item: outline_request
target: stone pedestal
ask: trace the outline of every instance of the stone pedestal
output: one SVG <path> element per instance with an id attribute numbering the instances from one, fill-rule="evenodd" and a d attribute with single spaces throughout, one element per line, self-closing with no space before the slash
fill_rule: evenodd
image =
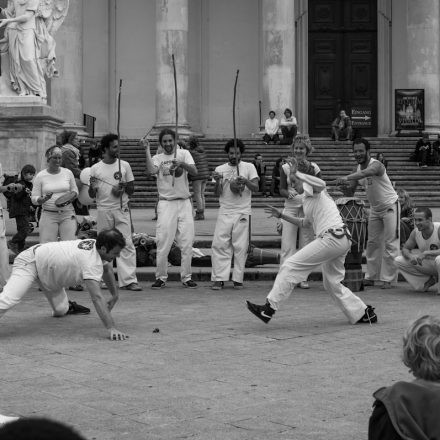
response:
<path id="1" fill-rule="evenodd" d="M 61 131 L 63 122 L 49 106 L 34 103 L 27 105 L 21 105 L 12 102 L 9 104 L 2 103 L 0 110 L 0 160 L 4 173 L 9 174 L 17 174 L 25 164 L 33 164 L 39 172 L 46 164 L 44 154 L 46 149 L 55 144 L 57 131 Z"/>

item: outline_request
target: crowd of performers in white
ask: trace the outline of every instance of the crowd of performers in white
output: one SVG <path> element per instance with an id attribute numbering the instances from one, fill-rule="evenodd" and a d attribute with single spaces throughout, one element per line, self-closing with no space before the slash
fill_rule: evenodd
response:
<path id="1" fill-rule="evenodd" d="M 119 159 L 118 135 L 108 134 L 101 139 L 103 159 L 81 174 L 82 187 L 78 190 L 77 180 L 70 170 L 61 166 L 62 150 L 55 146 L 46 151 L 47 168 L 36 174 L 29 196 L 33 204 L 41 206 L 40 243 L 22 251 L 16 257 L 9 275 L 7 244 L 5 234 L 4 212 L 0 207 L 0 316 L 17 304 L 36 282 L 53 310 L 53 316 L 90 313 L 90 309 L 68 299 L 66 287 L 85 284 L 98 315 L 108 331 L 111 340 L 125 340 L 128 336 L 116 328 L 111 312 L 119 297 L 119 289 L 141 290 L 136 277 L 136 251 L 133 242 L 129 198 L 134 192 L 134 176 L 129 163 Z M 308 159 L 313 150 L 309 137 L 299 134 L 293 141 L 291 156 L 285 160 L 280 177 L 280 193 L 285 199 L 284 210 L 267 205 L 265 212 L 282 222 L 280 269 L 264 305 L 247 302 L 247 309 L 266 324 L 271 320 L 296 287 L 307 287 L 307 280 L 312 271 L 321 268 L 324 287 L 351 324 L 376 323 L 378 319 L 373 306 L 365 304 L 344 282 L 346 257 L 358 237 L 354 237 L 338 206 L 328 193 L 318 165 Z M 416 290 L 426 290 L 437 283 L 440 264 L 440 225 L 432 222 L 432 212 L 427 208 L 419 208 L 415 214 L 415 228 L 401 252 L 399 242 L 399 198 L 382 163 L 370 157 L 370 146 L 366 138 L 353 140 L 353 154 L 358 165 L 356 171 L 328 183 L 339 187 L 347 198 L 352 198 L 358 184 L 363 185 L 369 205 L 368 234 L 366 250 L 367 271 L 362 285 L 379 285 L 386 290 L 396 284 L 398 270 Z M 191 268 L 195 227 L 188 176 L 196 176 L 197 169 L 190 151 L 177 148 L 175 131 L 165 128 L 159 135 L 159 148 L 155 155 L 151 154 L 150 142 L 144 137 L 139 143 L 145 148 L 147 174 L 156 177 L 158 197 L 156 232 L 156 274 L 152 289 L 166 288 L 169 253 L 174 241 L 181 250 L 180 278 L 183 288 L 197 289 Z M 233 138 L 224 145 L 226 163 L 215 168 L 211 175 L 214 182 L 214 191 L 219 200 L 219 207 L 212 245 L 211 289 L 220 291 L 231 278 L 234 289 L 242 289 L 248 249 L 252 193 L 259 190 L 259 178 L 254 165 L 241 160 L 245 147 L 241 140 Z M 75 235 L 77 222 L 72 202 L 81 194 L 82 204 L 95 201 L 97 208 L 97 237 L 79 240 Z M 24 190 L 19 184 L 5 185 L 0 181 L 0 192 Z M 112 262 L 117 259 L 117 282 L 114 275 Z M 109 289 L 110 299 L 106 298 L 102 289 Z M 412 253 L 418 247 L 419 254 Z"/>

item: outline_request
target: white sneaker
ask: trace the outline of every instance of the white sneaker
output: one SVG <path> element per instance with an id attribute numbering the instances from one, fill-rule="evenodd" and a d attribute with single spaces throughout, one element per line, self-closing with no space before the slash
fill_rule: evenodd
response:
<path id="1" fill-rule="evenodd" d="M 309 289 L 310 287 L 307 281 L 302 281 L 301 283 L 300 281 L 299 287 L 303 289 Z"/>
<path id="2" fill-rule="evenodd" d="M 20 418 L 18 417 L 14 417 L 2 415 L 0 413 L 0 425 L 1 425 L 18 420 Z"/>

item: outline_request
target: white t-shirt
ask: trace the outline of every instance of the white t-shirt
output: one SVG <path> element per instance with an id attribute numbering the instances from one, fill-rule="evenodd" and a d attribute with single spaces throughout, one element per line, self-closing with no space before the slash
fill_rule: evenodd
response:
<path id="1" fill-rule="evenodd" d="M 60 172 L 56 174 L 51 174 L 45 169 L 36 174 L 33 184 L 33 188 L 31 198 L 33 203 L 36 204 L 39 197 L 44 197 L 47 193 L 52 192 L 53 196 L 42 205 L 43 209 L 52 210 L 56 210 L 60 209 L 55 204 L 56 200 L 60 197 L 71 191 L 75 191 L 78 195 L 78 190 L 73 173 L 68 169 L 60 166 Z"/>
<path id="2" fill-rule="evenodd" d="M 173 178 L 170 172 L 170 168 L 174 159 L 174 153 L 170 155 L 163 153 L 154 155 L 152 159 L 153 163 L 158 169 L 157 176 L 157 187 L 160 198 L 168 200 L 183 199 L 188 199 L 190 195 L 188 177 L 188 172 L 183 169 L 183 174 L 179 177 L 175 177 L 173 187 Z M 194 159 L 189 151 L 182 149 L 178 149 L 176 153 L 176 159 L 190 165 L 195 165 Z"/>
<path id="3" fill-rule="evenodd" d="M 237 167 L 226 163 L 215 168 L 217 169 L 214 170 L 222 176 L 222 193 L 220 196 L 219 201 L 220 205 L 219 214 L 251 214 L 251 199 L 252 193 L 246 185 L 241 195 L 233 193 L 230 188 L 230 181 L 237 176 Z M 251 163 L 240 161 L 238 166 L 239 168 L 239 174 L 249 180 L 255 179 L 255 178 L 259 179 L 255 166 Z"/>
<path id="4" fill-rule="evenodd" d="M 343 226 L 343 221 L 338 208 L 333 199 L 328 194 L 324 189 L 322 192 L 313 194 L 313 196 L 302 196 L 303 200 L 303 210 L 306 218 L 312 221 L 313 225 L 313 230 L 315 231 L 315 235 L 318 236 L 330 228 L 338 228 Z"/>
<path id="5" fill-rule="evenodd" d="M 384 174 L 367 177 L 359 180 L 360 184 L 365 187 L 367 198 L 373 210 L 379 212 L 386 210 L 398 200 L 398 196 L 385 170 Z M 379 162 L 375 159 L 371 158 L 367 168 L 375 162 Z M 361 166 L 358 164 L 357 172 L 361 171 Z"/>
<path id="6" fill-rule="evenodd" d="M 96 177 L 101 180 L 97 180 L 97 193 L 96 197 L 97 209 L 106 210 L 112 210 L 120 206 L 120 198 L 112 194 L 112 190 L 113 186 L 118 186 L 119 182 L 119 161 L 117 160 L 112 164 L 107 164 L 101 161 L 92 166 L 90 172 L 90 177 Z M 122 177 L 121 182 L 130 182 L 134 181 L 132 170 L 128 162 L 121 160 L 121 165 L 120 165 Z M 129 199 L 128 195 L 124 192 L 122 196 L 122 202 L 123 206 L 127 206 Z"/>
<path id="7" fill-rule="evenodd" d="M 102 278 L 103 272 L 103 262 L 96 248 L 96 240 L 90 239 L 79 240 L 52 242 L 34 246 L 35 252 L 35 258 L 38 277 L 45 290 L 58 290 L 63 287 L 80 284 L 84 280 L 94 280 L 99 282 Z"/>
<path id="8" fill-rule="evenodd" d="M 292 198 L 285 199 L 285 203 L 284 205 L 287 209 L 287 207 L 298 208 L 302 206 L 303 198 L 300 194 L 297 193 L 292 184 L 290 180 L 290 164 L 287 163 L 282 165 L 282 169 L 286 175 L 287 181 L 287 187 L 288 191 L 292 196 Z M 316 177 L 321 171 L 317 164 L 313 162 L 310 162 L 314 169 L 315 175 Z"/>
<path id="9" fill-rule="evenodd" d="M 279 120 L 276 118 L 270 119 L 272 118 L 268 118 L 265 122 L 265 129 L 266 133 L 270 135 L 276 135 L 279 129 Z"/>

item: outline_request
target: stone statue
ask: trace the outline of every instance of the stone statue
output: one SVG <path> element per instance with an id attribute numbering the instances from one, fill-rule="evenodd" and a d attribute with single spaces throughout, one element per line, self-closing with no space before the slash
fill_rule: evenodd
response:
<path id="1" fill-rule="evenodd" d="M 51 78 L 59 75 L 55 66 L 55 44 L 54 35 L 66 17 L 69 4 L 69 0 L 8 0 L 8 6 L 0 11 L 0 15 L 7 18 L 0 19 L 0 28 L 5 27 L 4 37 L 0 41 L 0 51 L 7 54 L 7 57 L 2 56 L 2 71 L 3 87 L 0 86 L 0 95 L 36 96 L 46 99 L 46 84 L 45 77 Z"/>

